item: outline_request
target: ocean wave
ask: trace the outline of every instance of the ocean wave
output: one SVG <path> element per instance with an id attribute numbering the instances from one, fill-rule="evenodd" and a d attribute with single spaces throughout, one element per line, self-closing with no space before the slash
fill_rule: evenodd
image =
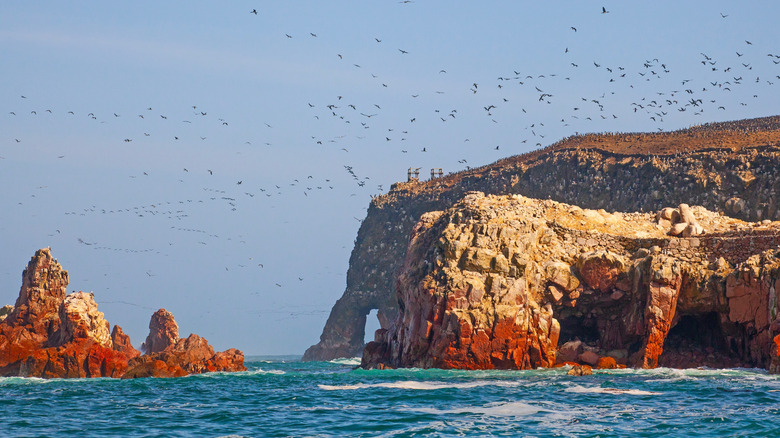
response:
<path id="1" fill-rule="evenodd" d="M 281 370 L 266 370 L 258 368 L 258 369 L 253 370 L 244 372 L 243 374 L 248 375 L 262 375 L 269 374 L 278 375 L 282 375 L 286 374 L 286 372 Z"/>
<path id="2" fill-rule="evenodd" d="M 632 389 L 628 389 L 604 387 L 585 387 L 576 385 L 565 389 L 566 392 L 581 393 L 590 393 L 613 394 L 642 395 L 661 395 L 664 393 L 660 392 Z"/>
<path id="3" fill-rule="evenodd" d="M 467 382 L 422 381 L 408 381 L 386 382 L 368 384 L 362 383 L 343 385 L 318 385 L 320 389 L 327 390 L 353 390 L 375 388 L 400 389 L 416 390 L 427 391 L 425 390 L 458 389 L 467 389 L 488 386 L 517 387 L 528 383 L 521 381 L 510 381 L 498 380 L 494 381 L 482 380 L 477 381 Z"/>
<path id="4" fill-rule="evenodd" d="M 6 385 L 21 384 L 43 384 L 51 382 L 52 379 L 44 379 L 36 377 L 0 377 L 0 386 Z"/>
<path id="5" fill-rule="evenodd" d="M 356 366 L 361 364 L 361 358 L 359 357 L 354 357 L 352 358 L 341 358 L 335 359 L 328 361 L 330 363 L 342 365 L 349 365 Z"/>
<path id="6" fill-rule="evenodd" d="M 522 402 L 497 402 L 479 406 L 469 406 L 447 409 L 443 409 L 428 407 L 405 409 L 407 411 L 423 413 L 435 415 L 454 414 L 477 414 L 491 416 L 527 416 L 534 415 L 547 410 L 540 407 Z"/>
<path id="7" fill-rule="evenodd" d="M 609 370 L 608 374 L 631 374 L 650 377 L 646 382 L 664 382 L 693 381 L 703 378 L 738 378 L 742 380 L 774 380 L 777 378 L 767 374 L 767 370 L 756 368 L 727 368 L 721 369 L 704 367 L 681 369 L 660 367 L 652 369 L 635 369 Z"/>
<path id="8" fill-rule="evenodd" d="M 112 381 L 117 381 L 120 379 L 106 377 L 84 378 L 50 378 L 30 377 L 15 376 L 11 377 L 0 377 L 0 386 L 9 385 L 45 385 L 54 383 L 67 384 L 79 384 L 87 382 Z"/>

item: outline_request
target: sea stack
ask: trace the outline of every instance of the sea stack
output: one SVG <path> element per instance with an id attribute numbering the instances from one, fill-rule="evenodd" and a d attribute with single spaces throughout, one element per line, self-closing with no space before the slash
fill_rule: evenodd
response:
<path id="1" fill-rule="evenodd" d="M 68 273 L 52 256 L 49 247 L 37 251 L 22 274 L 22 287 L 14 306 L 5 306 L 0 313 L 0 376 L 12 376 L 54 378 L 101 377 L 171 377 L 210 371 L 243 371 L 243 353 L 235 348 L 216 354 L 206 340 L 194 334 L 185 339 L 178 339 L 178 327 L 171 314 L 163 309 L 155 313 L 150 324 L 151 331 L 145 346 L 150 354 L 142 356 L 132 345 L 130 339 L 118 325 L 112 329 L 97 305 L 93 293 L 78 292 L 67 294 Z"/>

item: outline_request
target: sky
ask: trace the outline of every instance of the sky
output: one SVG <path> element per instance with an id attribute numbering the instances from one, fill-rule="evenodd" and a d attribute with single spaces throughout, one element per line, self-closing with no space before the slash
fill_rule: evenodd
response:
<path id="1" fill-rule="evenodd" d="M 13 304 L 19 292 L 22 271 L 37 248 L 48 247 L 70 275 L 69 292 L 91 291 L 109 322 L 122 326 L 137 348 L 145 339 L 151 314 L 161 306 L 174 313 L 182 336 L 197 332 L 219 350 L 235 347 L 250 355 L 300 354 L 317 341 L 331 308 L 344 291 L 350 251 L 372 196 L 385 193 L 414 166 L 426 180 L 432 167 L 455 172 L 540 148 L 576 133 L 668 131 L 709 122 L 777 115 L 780 92 L 780 40 L 775 20 L 780 14 L 777 2 L 689 1 L 622 2 L 614 1 L 231 1 L 131 1 L 0 1 L 0 304 Z M 370 320 L 368 338 L 379 324 Z"/>

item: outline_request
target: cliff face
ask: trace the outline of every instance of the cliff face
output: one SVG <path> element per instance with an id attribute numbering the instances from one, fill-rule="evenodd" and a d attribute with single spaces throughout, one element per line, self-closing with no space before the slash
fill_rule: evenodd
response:
<path id="1" fill-rule="evenodd" d="M 92 294 L 80 292 L 67 295 L 68 274 L 51 255 L 49 248 L 37 251 L 24 271 L 21 290 L 13 310 L 0 324 L 0 376 L 67 377 L 120 377 L 127 368 L 127 361 L 139 354 L 131 345 L 122 343 L 121 328 L 115 327 L 116 336 L 112 338 L 109 329 L 109 324 L 98 310 Z M 119 341 L 115 349 L 114 338 Z"/>
<path id="2" fill-rule="evenodd" d="M 148 339 L 157 340 L 150 355 L 141 356 L 133 347 L 128 336 L 117 325 L 110 331 L 110 324 L 98 310 L 92 293 L 77 292 L 67 295 L 68 274 L 52 256 L 49 248 L 37 251 L 24 271 L 21 290 L 14 307 L 3 307 L 7 313 L 0 321 L 0 376 L 15 376 L 53 378 L 96 377 L 170 377 L 209 371 L 243 371 L 243 353 L 234 349 L 216 354 L 206 340 L 194 335 L 186 339 L 178 339 L 178 328 L 171 314 L 162 309 L 155 314 L 150 325 L 151 332 Z M 175 327 L 175 339 L 171 339 L 171 331 L 160 328 Z"/>
<path id="3" fill-rule="evenodd" d="M 780 210 L 776 200 L 780 189 L 780 117 L 764 118 L 708 125 L 670 133 L 585 135 L 565 139 L 545 149 L 499 161 L 493 164 L 424 182 L 395 183 L 390 192 L 374 199 L 360 228 L 350 260 L 346 291 L 333 307 L 319 342 L 306 351 L 304 360 L 327 360 L 338 357 L 359 355 L 362 349 L 366 316 L 372 309 L 377 309 L 382 328 L 388 328 L 398 311 L 395 289 L 396 274 L 404 259 L 410 232 L 425 212 L 446 210 L 471 190 L 492 194 L 514 194 L 575 204 L 581 207 L 614 211 L 657 211 L 661 208 L 682 203 L 695 204 L 745 220 L 779 219 Z"/>
<path id="4" fill-rule="evenodd" d="M 566 361 L 605 366 L 617 364 L 650 368 L 658 366 L 745 366 L 770 368 L 778 353 L 772 339 L 780 333 L 780 309 L 775 292 L 780 286 L 780 223 L 747 223 L 699 208 L 678 208 L 707 232 L 697 237 L 670 237 L 671 222 L 650 213 L 610 213 L 518 196 L 486 196 L 474 191 L 448 211 L 427 213 L 415 226 L 397 282 L 399 315 L 387 329 L 380 329 L 363 354 L 364 368 L 405 367 L 477 369 L 503 368 L 520 369 L 547 367 Z"/>

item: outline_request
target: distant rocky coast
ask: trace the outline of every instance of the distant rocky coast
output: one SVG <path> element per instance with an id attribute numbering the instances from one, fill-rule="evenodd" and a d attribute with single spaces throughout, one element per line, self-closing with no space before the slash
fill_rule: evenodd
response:
<path id="1" fill-rule="evenodd" d="M 152 377 L 175 377 L 211 371 L 245 371 L 243 353 L 235 348 L 216 353 L 206 340 L 194 334 L 179 339 L 178 326 L 170 312 L 160 308 L 151 318 L 149 336 L 142 347 L 143 355 L 133 347 L 129 338 L 117 324 L 110 331 L 110 324 L 98 310 L 93 293 L 78 292 L 67 294 L 68 274 L 46 248 L 37 251 L 24 271 L 19 296 L 14 306 L 4 306 L 0 312 L 0 376 L 13 376 L 51 378 L 106 377 L 125 378 Z"/>

